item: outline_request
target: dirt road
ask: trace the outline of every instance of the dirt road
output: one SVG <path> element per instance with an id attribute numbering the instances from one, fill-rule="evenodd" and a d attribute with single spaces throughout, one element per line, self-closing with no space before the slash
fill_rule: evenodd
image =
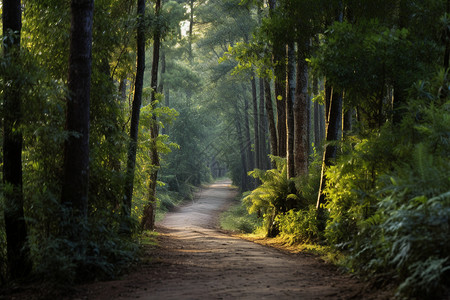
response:
<path id="1" fill-rule="evenodd" d="M 379 295 L 361 292 L 364 284 L 340 273 L 332 266 L 323 263 L 315 257 L 304 255 L 295 255 L 283 253 L 278 250 L 263 246 L 222 233 L 216 229 L 218 214 L 229 205 L 236 192 L 226 180 L 214 184 L 200 192 L 196 201 L 168 214 L 158 226 L 161 247 L 148 253 L 151 259 L 137 270 L 122 280 L 93 285 L 78 299 L 238 299 L 369 299 L 384 298 Z"/>

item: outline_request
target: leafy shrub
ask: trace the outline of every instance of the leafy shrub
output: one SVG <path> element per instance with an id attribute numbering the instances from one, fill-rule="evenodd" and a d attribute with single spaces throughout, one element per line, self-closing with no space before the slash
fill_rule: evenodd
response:
<path id="1" fill-rule="evenodd" d="M 391 156 L 389 153 L 390 147 L 384 141 L 379 139 L 379 134 L 368 138 L 362 139 L 354 137 L 350 140 L 353 150 L 347 154 L 340 156 L 336 164 L 330 167 L 326 170 L 327 184 L 325 191 L 328 200 L 325 206 L 329 213 L 329 217 L 325 232 L 325 237 L 330 244 L 342 249 L 348 249 L 358 231 L 358 224 L 370 217 L 375 213 L 379 201 L 375 195 L 377 191 L 382 187 L 379 181 L 379 176 L 389 168 L 390 164 L 389 159 Z"/>
<path id="2" fill-rule="evenodd" d="M 380 135 L 380 140 L 390 140 L 392 144 L 393 162 L 391 168 L 378 177 L 379 191 L 372 194 L 376 197 L 376 211 L 368 218 L 357 223 L 357 229 L 354 238 L 349 242 L 351 251 L 350 264 L 352 268 L 369 274 L 383 273 L 399 281 L 398 297 L 434 298 L 445 289 L 444 286 L 450 284 L 447 277 L 450 273 L 450 146 L 450 125 L 449 102 L 435 97 L 427 106 L 422 102 L 411 101 L 408 108 L 410 112 L 403 120 L 401 126 L 388 135 Z"/>
<path id="3" fill-rule="evenodd" d="M 34 274 L 40 278 L 55 285 L 59 285 L 63 286 L 77 282 L 84 282 L 96 279 L 112 279 L 120 274 L 136 259 L 138 250 L 136 242 L 117 234 L 117 228 L 107 223 L 108 219 L 103 219 L 103 221 L 98 220 L 94 223 L 90 222 L 82 225 L 85 231 L 85 237 L 73 242 L 68 236 L 55 236 L 51 235 L 46 238 L 39 241 L 35 240 L 30 241 L 34 264 Z M 67 219 L 61 218 L 61 226 L 71 226 Z M 37 236 L 31 236 L 33 240 Z"/>
<path id="4" fill-rule="evenodd" d="M 287 213 L 281 214 L 276 217 L 276 221 L 279 225 L 280 231 L 280 236 L 285 239 L 290 243 L 311 242 L 319 240 L 322 234 L 321 233 L 318 226 L 317 211 L 314 205 L 312 205 L 307 208 L 309 209 L 294 211 L 296 210 L 289 210 Z"/>
<path id="5" fill-rule="evenodd" d="M 278 226 L 275 221 L 277 214 L 285 212 L 298 206 L 299 197 L 296 195 L 295 182 L 293 178 L 287 178 L 286 159 L 272 156 L 272 159 L 275 161 L 277 168 L 265 171 L 257 169 L 248 173 L 261 181 L 261 185 L 246 195 L 243 200 L 248 207 L 249 214 L 255 213 L 263 215 L 264 227 L 268 236 L 272 237 L 278 235 Z"/>

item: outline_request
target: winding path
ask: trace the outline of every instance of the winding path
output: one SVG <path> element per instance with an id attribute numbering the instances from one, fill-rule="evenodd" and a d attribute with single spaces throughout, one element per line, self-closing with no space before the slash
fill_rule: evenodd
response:
<path id="1" fill-rule="evenodd" d="M 216 229 L 217 215 L 228 206 L 236 195 L 236 190 L 231 187 L 229 181 L 220 181 L 201 191 L 194 202 L 166 215 L 163 221 L 157 224 L 160 235 L 160 247 L 148 254 L 152 258 L 138 270 L 122 280 L 107 283 L 101 288 L 91 288 L 85 299 L 220 299 L 378 299 L 381 295 L 361 292 L 364 285 L 349 277 L 338 273 L 334 267 L 323 263 L 313 256 L 286 254 L 275 249 L 250 242 L 222 233 Z"/>

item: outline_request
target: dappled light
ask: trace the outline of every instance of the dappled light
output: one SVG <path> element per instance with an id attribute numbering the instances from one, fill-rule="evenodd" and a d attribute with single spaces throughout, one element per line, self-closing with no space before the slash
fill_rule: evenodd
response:
<path id="1" fill-rule="evenodd" d="M 0 0 L 2 38 L 0 60 L 1 191 L 0 196 L 0 299 L 404 299 L 449 299 L 450 288 L 450 0 L 349 0 L 40 0 Z"/>

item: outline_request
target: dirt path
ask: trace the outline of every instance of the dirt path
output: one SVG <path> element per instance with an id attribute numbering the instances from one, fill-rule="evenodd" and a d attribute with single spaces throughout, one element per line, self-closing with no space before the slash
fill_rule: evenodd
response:
<path id="1" fill-rule="evenodd" d="M 379 295 L 360 292 L 365 285 L 349 277 L 339 274 L 334 267 L 320 262 L 317 258 L 311 256 L 286 254 L 274 249 L 243 240 L 220 232 L 216 228 L 217 216 L 230 202 L 236 194 L 227 181 L 220 181 L 201 191 L 194 203 L 187 205 L 168 215 L 158 225 L 161 247 L 148 253 L 153 257 L 149 262 L 144 264 L 136 271 L 119 281 L 106 282 L 87 286 L 84 293 L 76 297 L 80 299 L 237 299 L 369 299 L 384 298 Z"/>

